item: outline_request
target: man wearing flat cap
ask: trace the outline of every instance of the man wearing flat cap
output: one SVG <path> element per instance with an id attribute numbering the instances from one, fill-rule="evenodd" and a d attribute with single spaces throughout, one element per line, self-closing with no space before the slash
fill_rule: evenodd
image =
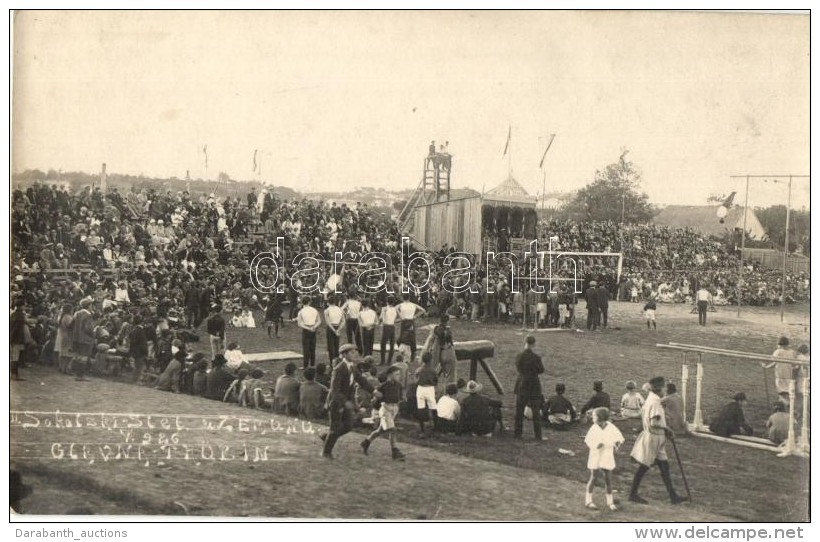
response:
<path id="1" fill-rule="evenodd" d="M 359 365 L 359 358 L 356 346 L 350 343 L 344 343 L 339 349 L 341 360 L 333 369 L 326 405 L 329 415 L 330 428 L 328 433 L 320 435 L 324 443 L 322 458 L 333 459 L 332 452 L 338 438 L 351 431 L 355 415 L 354 397 L 355 383 L 378 399 L 382 399 L 382 394 L 374 388 L 362 374 Z"/>
<path id="2" fill-rule="evenodd" d="M 672 484 L 668 457 L 665 449 L 667 438 L 674 438 L 674 434 L 666 423 L 665 415 L 661 400 L 664 390 L 665 381 L 663 377 L 654 377 L 649 382 L 650 390 L 641 413 L 643 430 L 636 440 L 632 450 L 631 456 L 640 464 L 634 476 L 629 497 L 629 501 L 645 505 L 647 501 L 638 495 L 639 486 L 644 476 L 653 465 L 658 465 L 662 479 L 667 490 L 672 504 L 678 504 L 687 500 L 687 497 L 682 497 L 677 494 Z"/>

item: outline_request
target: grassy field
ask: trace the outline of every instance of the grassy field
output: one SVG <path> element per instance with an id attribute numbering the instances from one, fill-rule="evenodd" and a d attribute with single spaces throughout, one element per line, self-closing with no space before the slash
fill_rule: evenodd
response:
<path id="1" fill-rule="evenodd" d="M 585 425 L 568 432 L 545 431 L 546 442 L 532 441 L 532 426 L 525 426 L 525 440 L 513 440 L 510 431 L 490 439 L 454 436 L 419 439 L 411 422 L 404 422 L 398 439 L 408 455 L 407 463 L 391 463 L 386 442 L 376 442 L 370 457 L 361 456 L 356 435 L 342 438 L 334 463 L 321 462 L 316 435 L 297 425 L 292 434 L 242 434 L 244 444 L 272 446 L 269 461 L 165 459 L 156 451 L 145 466 L 141 460 L 104 461 L 90 449 L 88 459 L 54 459 L 52 442 L 100 443 L 99 428 L 28 428 L 12 423 L 12 462 L 36 490 L 24 502 L 26 512 L 35 513 L 190 514 L 234 516 L 463 519 L 507 519 L 603 521 L 804 521 L 808 519 L 809 461 L 695 438 L 677 441 L 694 502 L 674 508 L 667 505 L 659 475 L 652 471 L 643 482 L 642 494 L 654 503 L 647 507 L 623 503 L 623 513 L 593 512 L 581 507 L 586 476 Z M 709 314 L 709 326 L 702 328 L 684 306 L 660 306 L 658 331 L 645 329 L 638 305 L 616 303 L 611 307 L 610 328 L 602 332 L 539 331 L 537 351 L 543 355 L 547 370 L 541 382 L 549 394 L 557 381 L 566 383 L 568 396 L 578 408 L 590 397 L 593 380 L 603 380 L 615 403 L 628 379 L 642 382 L 657 374 L 679 383 L 683 354 L 656 348 L 656 343 L 681 342 L 771 354 L 781 332 L 798 341 L 808 340 L 808 315 L 792 307 L 784 325 L 771 309 L 746 309 L 740 321 L 730 308 Z M 184 414 L 192 416 L 243 415 L 266 423 L 275 417 L 209 401 L 99 380 L 80 384 L 49 369 L 33 368 L 27 381 L 14 384 L 11 410 Z M 748 394 L 747 419 L 761 435 L 768 412 L 763 372 L 757 362 L 705 356 L 703 408 L 707 420 L 739 390 Z M 512 426 L 514 360 L 525 334 L 509 325 L 453 322 L 456 340 L 491 339 L 497 346 L 491 365 L 508 392 L 502 396 L 506 425 Z M 280 340 L 268 339 L 263 329 L 230 330 L 229 340 L 238 339 L 246 353 L 300 348 L 296 324 L 287 324 Z M 625 494 L 635 468 L 627 456 L 639 429 L 634 422 L 619 424 L 628 441 L 617 458 L 616 489 Z M 239 432 L 210 431 L 181 434 L 195 450 L 206 434 L 209 446 L 235 446 Z M 281 373 L 285 362 L 261 362 L 271 382 Z M 690 421 L 694 402 L 694 378 L 687 399 Z M 672 468 L 676 486 L 683 491 L 679 470 Z M 122 435 L 101 440 L 123 443 Z M 468 364 L 462 361 L 458 369 L 466 375 Z M 388 488 L 384 487 L 384 475 L 392 477 Z M 290 421 L 277 415 L 283 427 Z M 694 374 L 694 360 L 690 359 L 690 374 Z M 320 346 L 320 362 L 326 358 Z"/>

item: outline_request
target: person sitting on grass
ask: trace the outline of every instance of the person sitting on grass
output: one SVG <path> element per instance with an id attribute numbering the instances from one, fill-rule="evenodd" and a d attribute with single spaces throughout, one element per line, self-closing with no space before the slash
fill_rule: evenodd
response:
<path id="1" fill-rule="evenodd" d="M 283 412 L 290 415 L 294 415 L 298 413 L 299 405 L 299 392 L 300 384 L 294 376 L 296 370 L 296 366 L 293 362 L 289 362 L 285 367 L 284 372 L 276 381 L 274 390 L 273 409 L 276 412 Z"/>
<path id="2" fill-rule="evenodd" d="M 789 415 L 786 411 L 786 405 L 779 401 L 774 404 L 774 412 L 768 419 L 766 423 L 768 439 L 778 446 L 787 440 L 789 429 Z"/>
<path id="3" fill-rule="evenodd" d="M 224 356 L 226 360 L 226 368 L 236 374 L 240 369 L 252 370 L 252 366 L 247 361 L 242 351 L 241 351 L 239 343 L 234 341 L 228 344 Z"/>
<path id="4" fill-rule="evenodd" d="M 636 390 L 636 385 L 634 381 L 628 381 L 626 384 L 626 392 L 621 399 L 621 409 L 620 414 L 622 418 L 641 418 L 641 409 L 644 403 L 644 398 Z"/>
<path id="5" fill-rule="evenodd" d="M 240 392 L 243 382 L 249 374 L 248 369 L 242 369 L 238 371 L 237 376 L 226 391 L 223 397 L 223 402 L 232 403 L 240 403 Z"/>
<path id="6" fill-rule="evenodd" d="M 239 404 L 244 407 L 260 409 L 265 407 L 264 390 L 265 382 L 261 380 L 264 375 L 264 371 L 259 368 L 254 368 L 248 376 L 242 382 L 239 393 Z"/>
<path id="7" fill-rule="evenodd" d="M 393 459 L 403 461 L 405 456 L 396 446 L 395 430 L 395 419 L 398 414 L 399 406 L 402 396 L 402 388 L 399 382 L 399 370 L 394 367 L 389 367 L 386 372 L 387 380 L 376 388 L 382 395 L 378 412 L 379 422 L 379 427 L 367 436 L 361 443 L 363 453 L 367 456 L 370 444 L 383 433 L 388 433 Z"/>
<path id="8" fill-rule="evenodd" d="M 613 511 L 618 510 L 613 498 L 611 474 L 616 465 L 614 454 L 624 442 L 624 438 L 621 432 L 613 423 L 609 422 L 609 409 L 599 407 L 592 411 L 593 424 L 585 436 L 585 443 L 589 449 L 589 455 L 587 465 L 590 472 L 590 477 L 586 487 L 585 506 L 591 509 L 598 509 L 592 499 L 592 493 L 594 488 L 596 476 L 599 472 L 603 473 L 606 490 L 606 500 L 608 508 Z"/>
<path id="9" fill-rule="evenodd" d="M 741 434 L 752 435 L 753 431 L 752 427 L 746 423 L 742 405 L 748 400 L 744 392 L 738 392 L 734 397 L 732 402 L 723 407 L 714 421 L 710 424 L 709 428 L 712 433 L 719 436 L 728 437 Z"/>
<path id="10" fill-rule="evenodd" d="M 212 369 L 207 373 L 206 388 L 205 396 L 210 399 L 221 401 L 224 397 L 225 393 L 235 378 L 235 375 L 225 368 L 226 360 L 222 354 L 217 354 L 212 361 Z"/>
<path id="11" fill-rule="evenodd" d="M 564 383 L 558 383 L 555 387 L 556 394 L 548 398 L 542 409 L 544 422 L 553 429 L 562 430 L 566 429 L 578 421 L 576 412 L 572 404 L 564 395 L 566 389 Z"/>
<path id="12" fill-rule="evenodd" d="M 479 436 L 491 437 L 497 420 L 494 414 L 494 408 L 489 397 L 481 393 L 483 386 L 479 383 L 471 380 L 467 383 L 466 390 L 469 395 L 463 401 L 461 410 L 462 412 L 459 425 L 459 433 L 467 433 Z"/>
<path id="13" fill-rule="evenodd" d="M 191 394 L 197 396 L 204 396 L 206 392 L 207 379 L 208 375 L 208 363 L 206 359 L 201 359 L 194 364 L 194 370 Z"/>
<path id="14" fill-rule="evenodd" d="M 596 408 L 603 407 L 611 410 L 611 402 L 609 394 L 603 391 L 603 381 L 595 381 L 593 385 L 594 393 L 588 401 L 582 408 L 580 412 L 582 417 L 586 415 L 589 422 L 591 422 L 591 418 L 592 410 Z"/>
<path id="15" fill-rule="evenodd" d="M 328 389 L 321 384 L 315 381 L 316 375 L 316 368 L 308 367 L 303 374 L 305 381 L 301 383 L 299 390 L 299 414 L 307 418 L 312 419 L 320 418 L 325 416 L 325 411 L 324 407 L 325 399 Z"/>
<path id="16" fill-rule="evenodd" d="M 456 398 L 459 390 L 457 384 L 451 383 L 446 385 L 445 395 L 438 400 L 436 408 L 437 416 L 434 423 L 434 428 L 438 431 L 444 433 L 456 433 L 461 412 L 461 406 Z"/>

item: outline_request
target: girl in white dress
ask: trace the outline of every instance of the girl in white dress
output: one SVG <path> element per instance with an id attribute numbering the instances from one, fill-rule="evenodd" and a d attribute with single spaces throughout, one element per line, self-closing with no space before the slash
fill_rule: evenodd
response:
<path id="1" fill-rule="evenodd" d="M 606 407 L 593 409 L 593 423 L 585 438 L 585 443 L 589 449 L 588 469 L 590 470 L 590 477 L 587 485 L 585 499 L 585 507 L 592 509 L 598 509 L 592 499 L 592 493 L 595 483 L 596 475 L 599 471 L 603 473 L 606 490 L 606 499 L 608 508 L 613 511 L 619 510 L 614 503 L 612 491 L 611 472 L 616 467 L 614 454 L 624 441 L 624 437 L 618 428 L 609 421 L 609 411 Z"/>

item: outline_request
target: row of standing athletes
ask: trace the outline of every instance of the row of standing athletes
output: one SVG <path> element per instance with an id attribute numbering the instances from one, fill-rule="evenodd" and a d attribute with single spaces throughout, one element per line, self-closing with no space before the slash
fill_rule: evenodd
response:
<path id="1" fill-rule="evenodd" d="M 380 365 L 391 364 L 396 345 L 409 347 L 409 360 L 415 360 L 417 350 L 415 326 L 415 319 L 425 314 L 426 310 L 410 300 L 410 294 L 403 294 L 401 303 L 395 304 L 395 299 L 391 299 L 377 314 L 373 303 L 366 299 L 360 301 L 357 296 L 352 296 L 339 306 L 335 295 L 328 296 L 327 306 L 322 313 L 311 305 L 310 297 L 305 297 L 301 300 L 302 308 L 297 312 L 296 321 L 302 332 L 303 369 L 316 365 L 317 333 L 324 322 L 326 326 L 325 334 L 328 358 L 330 362 L 339 357 L 339 349 L 342 336 L 345 336 L 347 342 L 355 344 L 363 356 L 373 355 L 376 327 L 381 325 L 382 329 L 380 345 Z M 396 333 L 397 325 L 399 329 L 398 337 Z"/>

